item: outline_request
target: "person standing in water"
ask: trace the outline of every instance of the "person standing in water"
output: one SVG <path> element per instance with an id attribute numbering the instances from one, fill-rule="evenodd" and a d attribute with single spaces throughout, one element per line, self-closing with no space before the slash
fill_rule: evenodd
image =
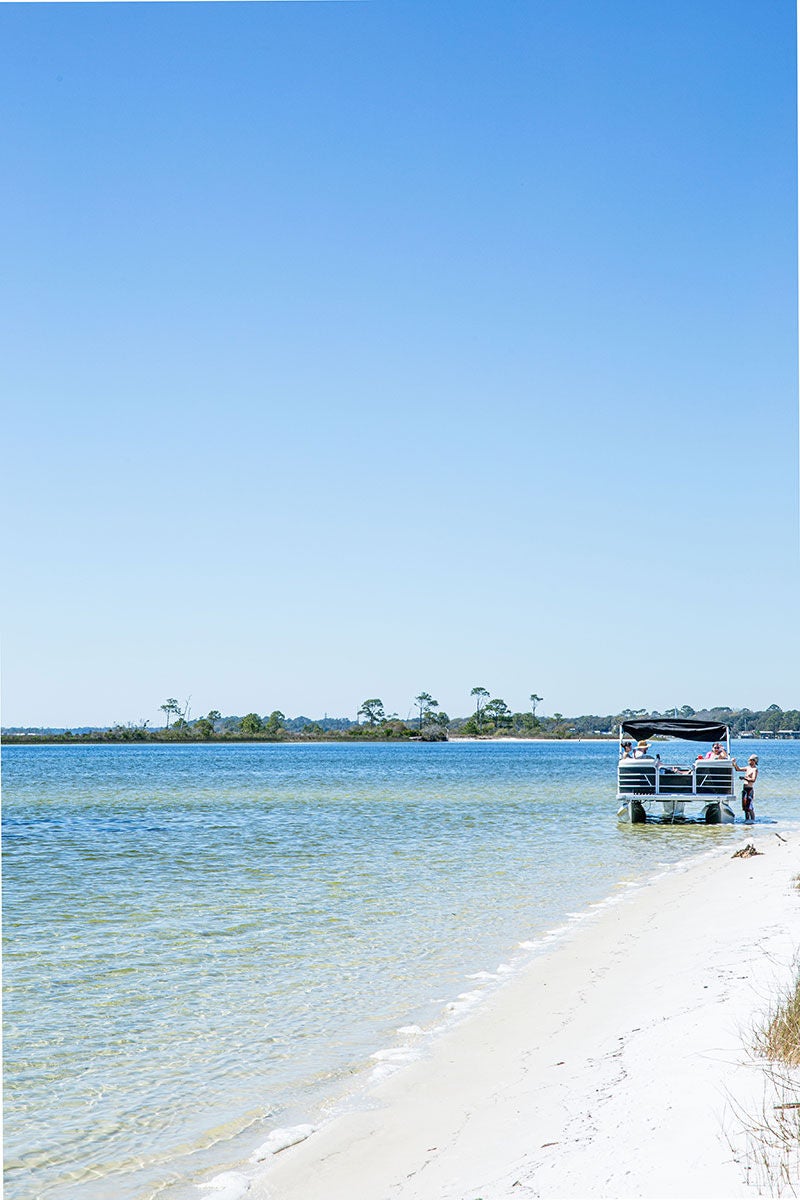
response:
<path id="1" fill-rule="evenodd" d="M 732 765 L 737 772 L 743 773 L 742 804 L 746 822 L 755 821 L 754 804 L 754 787 L 758 774 L 758 759 L 757 755 L 751 755 L 748 760 L 748 765 L 745 769 L 738 766 L 736 759 L 732 759 Z"/>

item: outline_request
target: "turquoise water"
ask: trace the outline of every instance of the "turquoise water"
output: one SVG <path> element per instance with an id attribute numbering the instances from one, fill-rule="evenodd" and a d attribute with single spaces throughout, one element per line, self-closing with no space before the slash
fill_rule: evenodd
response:
<path id="1" fill-rule="evenodd" d="M 744 827 L 620 827 L 615 816 L 616 746 L 592 743 L 9 747 L 4 753 L 5 1196 L 92 1200 L 199 1197 L 195 1184 L 246 1158 L 274 1128 L 309 1119 L 361 1080 L 372 1053 L 395 1043 L 398 1026 L 433 1027 L 475 976 L 524 959 L 519 943 L 535 940 L 620 886 L 693 854 L 742 839 Z M 769 837 L 798 818 L 800 744 L 762 743 L 755 836 Z M 742 760 L 753 742 L 736 748 Z"/>

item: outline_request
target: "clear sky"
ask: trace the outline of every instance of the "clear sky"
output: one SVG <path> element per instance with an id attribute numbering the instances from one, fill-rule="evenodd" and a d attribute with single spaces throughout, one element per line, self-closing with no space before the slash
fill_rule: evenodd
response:
<path id="1" fill-rule="evenodd" d="M 366 696 L 405 716 L 422 689 L 453 715 L 467 713 L 475 684 L 521 709 L 535 690 L 548 714 L 673 705 L 800 705 L 796 245 L 795 7 L 791 0 L 603 0 L 367 0 L 361 3 L 0 4 L 4 449 L 4 724 L 76 724 L 151 719 L 170 695 L 201 711 L 352 715 Z"/>

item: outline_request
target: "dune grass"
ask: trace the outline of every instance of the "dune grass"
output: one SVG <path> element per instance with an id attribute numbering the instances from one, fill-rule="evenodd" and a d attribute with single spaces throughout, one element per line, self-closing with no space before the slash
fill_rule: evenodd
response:
<path id="1" fill-rule="evenodd" d="M 794 988 L 777 1008 L 761 1032 L 759 1040 L 759 1051 L 771 1061 L 794 1067 L 800 1066 L 800 976 L 798 976 Z"/>
<path id="2" fill-rule="evenodd" d="M 758 1187 L 760 1194 L 775 1197 L 800 1197 L 800 1046 L 800 967 L 796 967 L 795 982 L 778 1001 L 762 1025 L 754 1031 L 753 1050 L 763 1066 L 764 1098 L 760 1112 L 747 1114 L 739 1108 L 739 1120 L 747 1131 L 748 1151 L 746 1157 L 748 1182 Z M 794 887 L 800 890 L 800 874 L 793 879 Z"/>

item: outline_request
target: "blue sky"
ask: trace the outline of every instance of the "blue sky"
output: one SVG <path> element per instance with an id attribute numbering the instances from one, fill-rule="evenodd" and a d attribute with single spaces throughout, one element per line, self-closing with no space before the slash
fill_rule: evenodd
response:
<path id="1" fill-rule="evenodd" d="M 476 683 L 520 709 L 535 690 L 548 713 L 678 705 L 799 703 L 795 5 L 709 0 L 652 5 L 633 0 L 380 2 L 1 5 L 4 221 L 4 724 L 74 724 L 151 719 L 166 696 L 191 697 L 192 711 L 352 714 L 368 695 L 405 716 L 419 690 L 429 690 L 452 715 L 466 712 Z"/>

